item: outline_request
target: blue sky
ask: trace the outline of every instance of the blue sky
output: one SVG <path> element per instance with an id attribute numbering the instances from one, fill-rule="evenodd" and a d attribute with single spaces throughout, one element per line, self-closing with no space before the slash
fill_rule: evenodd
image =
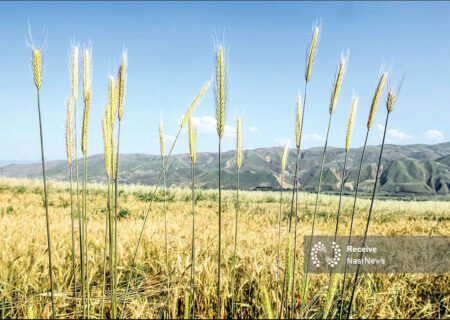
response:
<path id="1" fill-rule="evenodd" d="M 102 153 L 101 117 L 107 101 L 108 74 L 116 72 L 123 48 L 127 48 L 129 60 L 127 90 L 121 136 L 121 152 L 158 153 L 158 121 L 163 120 L 168 142 L 177 132 L 178 123 L 189 104 L 214 71 L 214 39 L 224 37 L 228 54 L 228 93 L 227 126 L 223 144 L 225 151 L 234 148 L 234 128 L 237 116 L 243 117 L 244 149 L 281 145 L 286 138 L 294 141 L 296 95 L 304 88 L 305 54 L 313 26 L 317 22 L 321 23 L 322 31 L 309 88 L 302 144 L 305 148 L 322 145 L 326 130 L 331 89 L 341 52 L 350 50 L 348 68 L 333 119 L 329 142 L 331 146 L 343 147 L 345 139 L 346 124 L 353 91 L 359 96 L 359 106 L 356 118 L 352 147 L 360 147 L 363 142 L 371 99 L 383 66 L 391 69 L 391 80 L 394 85 L 405 74 L 405 82 L 396 108 L 389 123 L 388 142 L 400 144 L 441 142 L 449 140 L 450 68 L 450 2 L 427 3 L 339 2 L 335 3 L 283 2 L 170 2 L 112 2 L 62 2 L 14 3 L 0 2 L 0 71 L 0 161 L 23 160 L 38 160 L 40 155 L 36 100 L 30 67 L 30 53 L 26 45 L 28 20 L 36 43 L 47 38 L 41 94 L 45 147 L 48 159 L 64 159 L 65 100 L 70 95 L 69 50 L 72 39 L 82 46 L 91 44 L 93 51 L 93 85 L 88 148 L 88 154 Z M 217 151 L 213 90 L 209 89 L 193 115 L 198 131 L 198 151 Z M 385 115 L 384 94 L 369 138 L 369 144 L 379 144 Z M 188 152 L 187 129 L 175 149 L 175 153 Z M 78 113 L 82 115 L 82 105 L 78 103 Z"/>

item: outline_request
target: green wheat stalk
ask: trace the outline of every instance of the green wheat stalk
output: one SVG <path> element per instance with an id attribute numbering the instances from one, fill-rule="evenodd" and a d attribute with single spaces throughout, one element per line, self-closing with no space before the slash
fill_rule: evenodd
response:
<path id="1" fill-rule="evenodd" d="M 339 65 L 335 79 L 329 109 L 329 118 L 327 131 L 325 143 L 323 151 L 318 186 L 315 203 L 315 207 L 313 215 L 313 220 L 311 234 L 311 240 L 308 252 L 308 258 L 306 266 L 305 274 L 305 278 L 302 295 L 302 299 L 300 312 L 303 312 L 304 303 L 306 296 L 308 281 L 308 276 L 310 261 L 310 254 L 312 247 L 312 241 L 314 234 L 315 224 L 319 198 L 321 187 L 326 152 L 330 129 L 332 117 L 336 106 L 344 75 L 348 58 L 348 54 L 347 56 L 341 56 Z"/>
<path id="2" fill-rule="evenodd" d="M 210 80 L 204 86 L 200 92 L 196 97 L 192 103 L 188 108 L 186 113 L 180 125 L 180 127 L 175 138 L 168 155 L 165 160 L 164 165 L 161 171 L 159 176 L 158 181 L 153 191 L 150 203 L 147 210 L 138 240 L 134 253 L 132 261 L 132 268 L 135 268 L 136 259 L 145 228 L 146 223 L 153 203 L 154 197 L 159 186 L 161 182 L 163 174 L 167 167 L 168 162 L 179 136 L 182 129 L 188 120 L 194 109 L 210 85 Z M 127 277 L 127 284 L 123 302 L 121 312 L 120 318 L 123 318 L 123 316 L 127 300 L 130 283 L 131 271 Z"/>
<path id="3" fill-rule="evenodd" d="M 234 250 L 233 265 L 232 288 L 232 319 L 234 319 L 235 309 L 235 285 L 236 263 L 237 237 L 238 233 L 238 223 L 239 205 L 240 171 L 242 163 L 242 126 L 241 119 L 239 116 L 237 120 L 236 133 L 236 156 L 237 178 L 236 203 L 236 209 L 235 232 Z"/>
<path id="4" fill-rule="evenodd" d="M 355 188 L 354 201 L 352 211 L 348 242 L 347 245 L 350 245 L 351 241 L 354 220 L 358 193 L 362 167 L 363 162 L 369 134 L 378 105 L 379 100 L 386 81 L 387 75 L 388 75 L 385 71 L 380 78 L 376 89 L 373 97 L 370 111 L 367 124 L 367 128 L 365 140 L 362 151 L 358 172 Z M 343 279 L 341 299 L 340 310 L 340 314 L 339 318 L 342 318 L 343 307 L 345 288 L 348 264 L 347 266 L 348 251 L 345 260 L 344 275 Z"/>
<path id="5" fill-rule="evenodd" d="M 48 211 L 48 197 L 46 180 L 45 167 L 45 162 L 43 140 L 43 135 L 41 114 L 40 105 L 40 90 L 42 83 L 42 61 L 41 48 L 37 48 L 31 45 L 32 59 L 32 67 L 34 82 L 37 92 L 37 101 L 39 121 L 40 138 L 42 171 L 44 190 L 44 199 L 46 214 L 47 243 L 48 248 L 49 268 L 50 288 L 51 294 L 52 316 L 53 320 L 55 317 L 54 299 L 53 284 L 52 260 L 51 258 L 51 246 L 50 227 Z"/>
<path id="6" fill-rule="evenodd" d="M 378 161 L 376 174 L 372 194 L 371 202 L 368 215 L 364 236 L 363 240 L 362 247 L 364 247 L 366 242 L 367 236 L 371 218 L 376 191 L 381 163 L 384 147 L 389 117 L 390 114 L 394 108 L 395 102 L 402 84 L 403 80 L 402 80 L 397 91 L 395 93 L 389 88 L 388 93 L 386 104 L 387 111 L 384 129 L 383 133 L 383 137 Z M 360 264 L 358 264 L 356 272 L 354 281 L 353 282 L 353 286 L 348 313 L 347 315 L 347 319 L 350 317 L 351 313 L 352 304 L 354 299 L 355 292 L 358 281 L 359 272 L 360 268 Z M 362 259 L 363 253 L 362 251 L 359 258 Z"/>

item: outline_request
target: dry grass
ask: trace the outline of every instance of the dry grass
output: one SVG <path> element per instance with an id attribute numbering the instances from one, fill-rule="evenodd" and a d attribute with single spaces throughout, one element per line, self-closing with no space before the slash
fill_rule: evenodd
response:
<path id="1" fill-rule="evenodd" d="M 40 318 L 48 318 L 51 314 L 48 283 L 47 250 L 41 180 L 0 179 L 0 316 L 25 317 L 30 314 Z M 240 226 L 236 268 L 236 315 L 242 317 L 259 317 L 264 315 L 261 288 L 267 288 L 271 301 L 275 302 L 276 272 L 278 231 L 279 192 L 250 192 L 242 191 L 240 198 Z M 365 318 L 449 318 L 450 308 L 449 275 L 413 274 L 385 275 L 366 275 L 358 287 L 353 316 Z M 132 294 L 126 312 L 127 317 L 157 317 L 159 310 L 165 303 L 165 265 L 163 201 L 156 200 L 149 218 L 136 263 L 140 279 L 130 290 Z M 196 218 L 196 313 L 198 317 L 215 317 L 217 274 L 217 240 L 218 236 L 216 190 L 198 190 L 197 195 Z M 448 235 L 450 202 L 418 202 L 376 201 L 370 235 Z M 71 240 L 69 184 L 50 181 L 49 186 L 49 211 L 52 230 L 53 264 L 57 317 L 73 317 Z M 184 296 L 188 289 L 192 231 L 185 226 L 192 224 L 190 189 L 168 189 L 168 209 L 169 260 L 172 273 L 171 300 L 172 312 L 181 318 L 184 311 Z M 153 188 L 135 185 L 119 188 L 118 251 L 119 297 L 123 295 L 125 274 L 130 263 L 148 203 L 146 201 Z M 91 295 L 95 307 L 90 316 L 99 316 L 103 267 L 104 230 L 106 185 L 88 185 L 89 224 L 90 228 L 89 246 Z M 222 316 L 228 316 L 231 310 L 231 289 L 234 231 L 234 191 L 223 191 L 222 257 L 221 302 Z M 320 200 L 316 224 L 316 235 L 328 235 L 334 232 L 338 197 L 322 195 Z M 302 236 L 310 233 L 315 194 L 300 193 L 298 234 Z M 354 235 L 361 235 L 365 226 L 370 200 L 359 199 L 357 207 Z M 303 242 L 301 236 L 298 243 L 296 277 L 296 309 L 300 308 L 300 284 L 303 279 Z M 307 302 L 326 283 L 327 275 L 310 274 Z M 353 197 L 344 197 L 340 230 L 348 230 Z M 325 289 L 317 304 L 311 308 L 308 317 L 320 316 L 327 294 Z M 286 245 L 288 213 L 286 204 L 283 214 L 283 245 Z M 289 203 L 290 194 L 286 192 L 283 202 Z M 109 312 L 109 300 L 107 300 L 106 316 Z M 336 310 L 331 307 L 330 316 Z"/>

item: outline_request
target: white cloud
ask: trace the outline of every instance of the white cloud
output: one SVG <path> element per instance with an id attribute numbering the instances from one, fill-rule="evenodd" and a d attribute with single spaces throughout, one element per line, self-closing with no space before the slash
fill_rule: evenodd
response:
<path id="1" fill-rule="evenodd" d="M 175 137 L 170 135 L 164 134 L 163 133 L 163 137 L 165 141 L 172 142 L 175 140 Z"/>
<path id="2" fill-rule="evenodd" d="M 405 143 L 410 142 L 416 137 L 413 135 L 408 135 L 403 132 L 399 131 L 395 129 L 388 129 L 386 133 L 386 142 L 391 143 Z M 380 124 L 377 124 L 377 127 L 381 133 L 380 134 L 380 139 L 382 138 L 382 134 L 384 130 L 384 126 Z"/>
<path id="3" fill-rule="evenodd" d="M 444 135 L 441 131 L 437 130 L 430 129 L 423 133 L 423 134 L 426 140 L 431 141 L 429 142 L 436 143 L 443 142 L 444 140 Z"/>
<path id="4" fill-rule="evenodd" d="M 198 133 L 201 134 L 213 134 L 217 132 L 216 121 L 215 117 L 209 116 L 203 116 L 201 117 L 192 117 L 192 123 L 194 127 L 195 128 L 196 128 Z M 230 138 L 235 137 L 236 133 L 234 132 L 236 131 L 235 126 L 225 125 L 224 132 L 224 136 Z"/>
<path id="5" fill-rule="evenodd" d="M 274 142 L 278 145 L 284 146 L 286 143 L 287 139 L 279 138 L 274 138 Z"/>
<path id="6" fill-rule="evenodd" d="M 258 128 L 253 126 L 251 128 L 250 126 L 250 131 L 253 132 L 259 131 L 258 130 Z"/>
<path id="7" fill-rule="evenodd" d="M 325 138 L 316 133 L 311 133 L 313 134 L 307 134 L 302 137 L 305 141 L 318 142 L 324 142 L 325 140 Z"/>

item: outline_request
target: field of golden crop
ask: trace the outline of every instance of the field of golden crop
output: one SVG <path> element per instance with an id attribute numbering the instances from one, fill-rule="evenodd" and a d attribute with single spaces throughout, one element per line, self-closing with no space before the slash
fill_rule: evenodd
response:
<path id="1" fill-rule="evenodd" d="M 51 316 L 45 219 L 41 180 L 0 179 L 0 317 L 47 318 Z M 264 316 L 261 298 L 261 287 L 267 288 L 275 309 L 279 192 L 242 192 L 237 255 L 237 316 L 257 318 Z M 406 274 L 390 275 L 364 275 L 357 289 L 352 317 L 371 318 L 450 318 L 449 274 Z M 161 201 L 156 201 L 150 213 L 141 247 L 138 255 L 136 271 L 138 275 L 130 290 L 132 295 L 126 310 L 126 316 L 137 318 L 157 317 L 165 301 L 165 290 L 164 218 Z M 49 206 L 57 318 L 76 317 L 72 289 L 73 274 L 72 269 L 70 203 L 68 184 L 50 181 L 49 186 Z M 217 273 L 217 191 L 198 190 L 197 194 L 196 213 L 196 317 L 215 317 Z M 448 235 L 450 228 L 450 202 L 406 202 L 385 200 L 375 202 L 370 235 Z M 170 295 L 172 317 L 183 318 L 185 293 L 189 291 L 189 284 L 192 226 L 190 189 L 170 189 L 168 197 L 169 262 L 172 281 Z M 126 273 L 129 269 L 152 189 L 144 186 L 120 186 L 118 234 L 119 301 L 123 296 Z M 89 265 L 91 284 L 91 317 L 100 317 L 100 309 L 106 204 L 106 186 L 90 185 L 88 192 Z M 225 190 L 223 203 L 222 258 L 222 317 L 229 317 L 231 305 L 231 277 L 233 258 L 234 228 L 234 192 Z M 300 292 L 303 269 L 303 236 L 310 233 L 315 194 L 299 193 L 299 213 L 296 279 L 296 307 L 300 308 Z M 320 199 L 316 229 L 318 235 L 334 234 L 338 197 L 322 195 Z M 358 200 L 355 234 L 362 234 L 370 200 Z M 326 282 L 328 276 L 311 274 L 307 303 L 316 295 Z M 343 209 L 340 233 L 348 229 L 353 198 L 346 196 L 343 200 Z M 320 317 L 326 295 L 323 289 L 317 302 L 309 310 L 305 317 Z M 290 193 L 285 193 L 284 204 L 283 235 L 287 233 Z M 109 299 L 105 311 L 109 314 Z M 78 273 L 76 286 L 80 288 Z M 337 309 L 333 307 L 331 313 L 335 314 Z M 78 316 L 81 310 L 78 302 Z M 77 247 L 77 264 L 79 252 Z"/>

